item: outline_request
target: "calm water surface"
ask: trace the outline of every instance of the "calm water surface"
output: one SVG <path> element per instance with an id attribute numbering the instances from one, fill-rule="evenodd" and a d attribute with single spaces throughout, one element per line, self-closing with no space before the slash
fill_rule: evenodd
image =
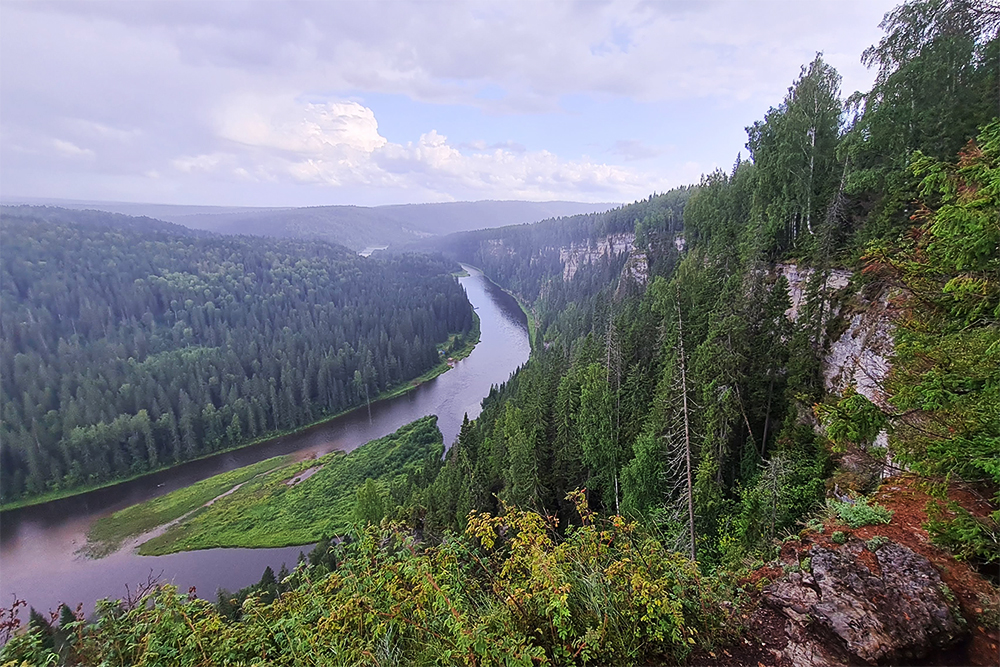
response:
<path id="1" fill-rule="evenodd" d="M 371 404 L 371 423 L 366 408 L 299 433 L 180 466 L 120 485 L 53 502 L 0 514 L 0 605 L 9 605 L 15 595 L 40 611 L 56 608 L 62 601 L 73 607 L 82 602 L 89 613 L 95 601 L 104 597 L 119 598 L 152 576 L 175 584 L 183 591 L 194 585 L 200 597 L 214 599 L 218 587 L 234 590 L 257 581 L 266 566 L 294 565 L 301 548 L 261 549 L 212 549 L 153 557 L 135 555 L 135 542 L 105 558 L 94 561 L 76 553 L 85 545 L 87 529 L 96 519 L 211 476 L 278 455 L 292 454 L 301 459 L 338 450 L 348 451 L 368 441 L 383 436 L 424 415 L 435 414 L 447 445 L 456 439 L 465 413 L 474 419 L 491 387 L 505 382 L 513 371 L 526 361 L 530 352 L 525 317 L 514 300 L 474 269 L 466 267 L 471 275 L 460 279 L 481 321 L 481 340 L 471 355 L 447 372 L 403 396 Z"/>

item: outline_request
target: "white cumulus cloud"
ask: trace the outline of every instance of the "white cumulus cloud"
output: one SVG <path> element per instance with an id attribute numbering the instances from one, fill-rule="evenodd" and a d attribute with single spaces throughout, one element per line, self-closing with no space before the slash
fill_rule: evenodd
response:
<path id="1" fill-rule="evenodd" d="M 420 197 L 438 200 L 456 198 L 515 198 L 538 199 L 640 197 L 655 189 L 658 181 L 649 175 L 629 168 L 605 164 L 591 159 L 566 160 L 548 151 L 526 151 L 521 145 L 487 145 L 483 140 L 456 146 L 434 128 L 424 133 L 418 140 L 403 144 L 390 142 L 380 134 L 374 111 L 356 102 L 297 102 L 287 99 L 244 99 L 226 105 L 219 114 L 218 136 L 228 142 L 231 155 L 209 154 L 174 158 L 173 167 L 184 172 L 227 169 L 240 176 L 272 181 L 286 180 L 330 186 L 385 187 L 420 193 Z"/>

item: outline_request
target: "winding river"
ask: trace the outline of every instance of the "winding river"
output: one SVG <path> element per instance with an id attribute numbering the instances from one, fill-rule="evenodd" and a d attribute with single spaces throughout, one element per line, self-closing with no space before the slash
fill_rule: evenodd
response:
<path id="1" fill-rule="evenodd" d="M 103 559 L 91 560 L 79 554 L 88 528 L 98 518 L 214 475 L 274 456 L 292 454 L 298 458 L 314 457 L 337 449 L 348 451 L 370 440 L 392 433 L 403 425 L 427 414 L 438 414 L 438 424 L 448 445 L 456 439 L 465 413 L 472 419 L 480 413 L 482 399 L 527 359 L 530 352 L 525 317 L 515 301 L 472 267 L 466 267 L 470 275 L 459 279 L 481 320 L 481 340 L 471 355 L 444 374 L 399 397 L 371 404 L 371 421 L 365 408 L 309 429 L 183 465 L 125 483 L 53 502 L 0 513 L 0 605 L 9 606 L 15 595 L 40 611 L 55 610 L 62 601 L 74 607 L 81 602 L 88 613 L 98 598 L 121 598 L 152 577 L 175 584 L 183 592 L 194 586 L 199 596 L 213 600 L 218 587 L 235 590 L 257 581 L 267 565 L 277 570 L 283 562 L 293 567 L 302 548 L 256 549 L 214 549 L 150 557 L 135 554 L 135 541 Z"/>

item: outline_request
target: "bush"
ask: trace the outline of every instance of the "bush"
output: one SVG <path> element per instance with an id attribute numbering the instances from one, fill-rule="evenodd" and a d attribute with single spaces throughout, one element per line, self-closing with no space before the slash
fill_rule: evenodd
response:
<path id="1" fill-rule="evenodd" d="M 881 535 L 877 535 L 866 541 L 866 545 L 867 549 L 873 553 L 886 544 L 890 541 L 887 537 Z"/>
<path id="2" fill-rule="evenodd" d="M 953 501 L 945 508 L 938 502 L 932 502 L 927 508 L 929 520 L 924 526 L 930 535 L 933 543 L 949 550 L 960 560 L 966 560 L 985 565 L 989 565 L 1000 561 L 1000 511 L 994 512 L 990 515 L 982 518 L 977 518 Z"/>
<path id="3" fill-rule="evenodd" d="M 367 527 L 339 551 L 335 569 L 314 581 L 303 562 L 290 579 L 298 584 L 276 596 L 252 595 L 242 602 L 239 622 L 205 601 L 188 597 L 171 586 L 160 587 L 129 610 L 114 602 L 99 602 L 97 622 L 82 627 L 70 640 L 75 664 L 186 665 L 229 664 L 328 664 L 486 665 L 583 664 L 618 665 L 682 663 L 693 649 L 732 629 L 732 617 L 722 608 L 718 586 L 701 577 L 696 564 L 674 552 L 657 537 L 618 517 L 604 522 L 588 509 L 582 491 L 572 495 L 582 522 L 559 537 L 554 518 L 506 507 L 502 516 L 473 512 L 466 531 L 433 548 L 417 544 L 406 529 L 385 523 Z M 38 629 L 14 636 L 0 651 L 0 664 L 43 664 L 54 659 Z"/>
<path id="4" fill-rule="evenodd" d="M 831 536 L 831 540 L 836 544 L 841 545 L 846 543 L 848 535 L 843 531 L 834 531 Z"/>
<path id="5" fill-rule="evenodd" d="M 852 503 L 828 500 L 828 506 L 837 517 L 852 528 L 857 528 L 870 525 L 888 524 L 892 518 L 893 512 L 875 503 L 869 504 L 867 499 L 861 498 Z"/>

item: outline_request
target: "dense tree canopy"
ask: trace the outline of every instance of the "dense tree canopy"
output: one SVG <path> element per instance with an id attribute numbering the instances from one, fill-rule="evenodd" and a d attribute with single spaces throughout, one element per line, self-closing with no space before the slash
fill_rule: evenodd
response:
<path id="1" fill-rule="evenodd" d="M 272 574 L 261 579 L 258 601 L 246 601 L 241 627 L 167 589 L 129 612 L 107 603 L 97 624 L 66 622 L 78 635 L 63 652 L 97 664 L 112 649 L 155 665 L 149 646 L 178 646 L 188 664 L 211 661 L 193 637 L 221 637 L 226 659 L 294 659 L 299 646 L 330 646 L 351 661 L 404 660 L 480 664 L 493 659 L 558 664 L 625 664 L 677 659 L 710 630 L 712 606 L 688 553 L 703 571 L 728 572 L 777 551 L 776 543 L 823 502 L 841 441 L 863 441 L 889 426 L 889 451 L 937 488 L 953 477 L 975 483 L 991 510 L 973 515 L 952 505 L 931 508 L 928 529 L 937 542 L 980 564 L 1000 561 L 998 495 L 1000 484 L 1000 291 L 1000 123 L 997 119 L 1000 11 L 984 0 L 910 0 L 885 16 L 886 37 L 862 58 L 879 71 L 873 90 L 841 100 L 838 74 L 819 56 L 801 72 L 784 101 L 747 130 L 752 160 L 705 176 L 697 187 L 683 188 L 602 214 L 464 234 L 435 242 L 445 254 L 479 265 L 536 311 L 538 330 L 531 360 L 485 399 L 480 417 L 466 422 L 435 476 L 392 489 L 381 510 L 407 528 L 370 528 L 338 557 L 309 557 L 331 574 L 315 586 L 305 567 L 279 586 Z M 847 325 L 831 311 L 849 306 L 826 280 L 833 265 L 856 270 L 850 291 L 894 295 L 896 349 L 884 407 L 876 406 L 851 388 L 841 397 L 826 395 L 821 369 L 829 344 Z M 39 449 L 49 413 L 30 407 L 59 395 L 56 383 L 44 380 L 10 399 L 22 452 Z M 566 275 L 562 251 L 630 232 L 648 270 L 640 279 L 625 269 L 629 253 L 610 250 Z M 42 318 L 53 327 L 67 327 L 41 311 L 21 320 L 34 357 L 4 355 L 4 376 L 33 374 L 51 342 L 32 328 Z M 10 658 L 45 656 L 57 634 L 28 633 L 7 646 Z M 809 276 L 792 319 L 788 283 L 774 263 L 794 260 Z M 89 314 L 93 332 L 117 322 L 114 307 Z M 182 337 L 197 317 L 170 307 Z M 368 488 L 358 503 L 375 507 L 383 499 Z M 114 253 L 94 263 L 95 281 L 109 261 L 122 261 Z M 219 607 L 229 620 L 241 613 L 225 602 Z M 863 478 L 846 491 L 866 492 Z M 193 635 L 178 619 L 193 617 Z"/>
<path id="2" fill-rule="evenodd" d="M 0 483 L 4 500 L 131 475 L 243 443 L 268 433 L 293 428 L 352 407 L 441 363 L 437 346 L 472 327 L 472 310 L 464 293 L 442 261 L 410 255 L 369 260 L 327 243 L 192 234 L 162 222 L 151 229 L 121 216 L 83 214 L 83 224 L 66 221 L 68 212 L 6 210 L 3 221 L 0 333 L 3 384 Z"/>

